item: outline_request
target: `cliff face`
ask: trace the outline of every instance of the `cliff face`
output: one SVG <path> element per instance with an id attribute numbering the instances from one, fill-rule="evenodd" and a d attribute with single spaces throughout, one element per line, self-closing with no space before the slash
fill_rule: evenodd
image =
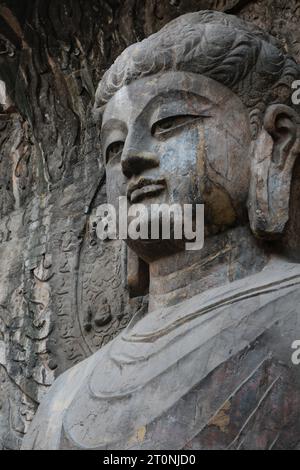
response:
<path id="1" fill-rule="evenodd" d="M 0 2 L 0 265 L 0 449 L 18 448 L 41 398 L 57 375 L 89 355 L 107 342 L 124 327 L 135 312 L 144 306 L 146 298 L 128 299 L 125 266 L 126 251 L 119 241 L 99 242 L 94 233 L 95 210 L 105 199 L 105 180 L 100 157 L 98 130 L 92 119 L 91 110 L 95 89 L 103 73 L 124 48 L 156 31 L 173 18 L 187 12 L 203 9 L 213 9 L 231 12 L 256 23 L 281 40 L 288 51 L 300 61 L 300 7 L 297 0 L 228 1 L 224 0 L 134 0 L 53 0 L 46 2 L 39 0 L 8 0 Z M 94 321 L 105 312 L 105 322 Z"/>

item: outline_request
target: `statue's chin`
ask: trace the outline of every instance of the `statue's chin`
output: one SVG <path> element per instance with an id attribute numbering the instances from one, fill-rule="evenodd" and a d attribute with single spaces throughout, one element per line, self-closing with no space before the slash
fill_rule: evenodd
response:
<path id="1" fill-rule="evenodd" d="M 145 240 L 141 239 L 135 240 L 128 238 L 126 241 L 127 244 L 140 258 L 149 263 L 158 259 L 175 254 L 185 249 L 185 242 L 182 240 L 165 240 L 159 239 L 153 240 L 149 239 Z"/>

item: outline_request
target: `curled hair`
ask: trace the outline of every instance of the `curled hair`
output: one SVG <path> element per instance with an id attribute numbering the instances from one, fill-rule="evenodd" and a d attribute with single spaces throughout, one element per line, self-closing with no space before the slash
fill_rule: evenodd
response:
<path id="1" fill-rule="evenodd" d="M 101 109 L 119 89 L 137 79 L 165 71 L 182 71 L 202 74 L 219 82 L 235 92 L 249 109 L 251 116 L 261 117 L 267 105 L 277 103 L 290 104 L 291 90 L 291 84 L 300 74 L 300 68 L 294 60 L 285 54 L 277 40 L 257 27 L 234 16 L 214 11 L 201 11 L 183 15 L 170 22 L 159 31 L 140 42 L 129 46 L 116 60 L 100 81 L 96 93 L 94 110 Z"/>

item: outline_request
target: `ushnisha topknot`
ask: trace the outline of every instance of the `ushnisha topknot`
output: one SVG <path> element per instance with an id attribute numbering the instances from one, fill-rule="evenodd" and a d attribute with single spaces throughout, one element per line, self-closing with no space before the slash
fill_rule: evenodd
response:
<path id="1" fill-rule="evenodd" d="M 300 68 L 295 61 L 284 53 L 276 39 L 266 33 L 257 27 L 231 15 L 213 11 L 202 11 L 183 15 L 177 18 L 168 24 L 159 31 L 140 42 L 132 45 L 125 49 L 105 74 L 99 84 L 96 92 L 94 109 L 97 115 L 100 110 L 119 89 L 140 78 L 168 71 L 182 71 L 202 74 L 217 81 L 226 86 L 238 95 L 251 112 L 257 115 L 264 112 L 267 105 L 277 103 L 290 104 L 291 90 L 291 83 L 300 76 Z"/>

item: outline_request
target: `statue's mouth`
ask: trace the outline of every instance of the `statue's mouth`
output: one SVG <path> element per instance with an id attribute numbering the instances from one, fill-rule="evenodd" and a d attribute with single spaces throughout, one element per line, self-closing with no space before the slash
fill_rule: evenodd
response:
<path id="1" fill-rule="evenodd" d="M 156 179 L 145 178 L 141 178 L 136 182 L 129 183 L 127 190 L 127 196 L 131 203 L 135 203 L 147 197 L 152 197 L 156 195 L 165 190 L 166 184 L 164 178 Z"/>

